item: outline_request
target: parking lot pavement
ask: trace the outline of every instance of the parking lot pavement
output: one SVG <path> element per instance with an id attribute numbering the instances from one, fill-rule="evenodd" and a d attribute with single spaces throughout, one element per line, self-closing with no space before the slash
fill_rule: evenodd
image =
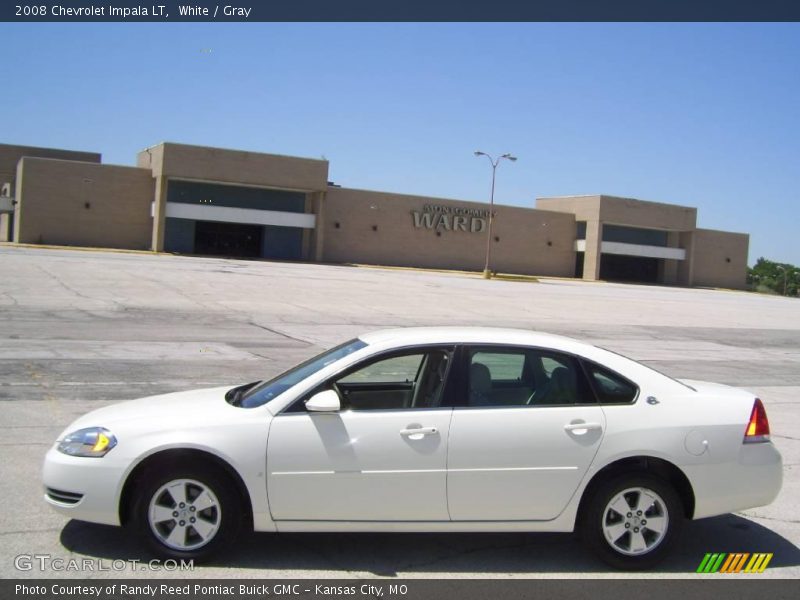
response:
<path id="1" fill-rule="evenodd" d="M 775 552 L 764 577 L 800 576 L 800 524 L 796 508 L 800 487 L 800 300 L 738 292 L 550 280 L 531 282 L 484 280 L 475 275 L 173 256 L 0 247 L 0 399 L 4 429 L 0 493 L 5 500 L 0 519 L 0 577 L 183 577 L 187 573 L 143 570 L 130 560 L 147 558 L 122 530 L 70 521 L 52 512 L 41 499 L 40 468 L 44 453 L 61 430 L 77 415 L 108 403 L 164 392 L 239 383 L 269 377 L 313 354 L 364 331 L 384 327 L 420 325 L 484 325 L 521 327 L 574 336 L 631 356 L 673 376 L 717 381 L 750 389 L 766 402 L 775 442 L 785 460 L 784 489 L 773 505 L 688 524 L 677 551 L 654 573 L 628 577 L 682 577 L 693 572 L 706 552 Z M 223 561 L 194 569 L 195 577 L 620 577 L 597 562 L 571 534 L 282 534 L 259 534 L 242 541 Z M 90 561 L 99 571 L 17 570 L 15 557 L 33 554 Z"/>

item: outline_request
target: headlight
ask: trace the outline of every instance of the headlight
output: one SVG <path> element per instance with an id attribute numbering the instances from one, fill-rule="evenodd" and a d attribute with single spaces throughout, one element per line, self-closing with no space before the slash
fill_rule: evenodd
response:
<path id="1" fill-rule="evenodd" d="M 58 447 L 59 451 L 68 455 L 83 457 L 102 457 L 115 447 L 118 442 L 111 432 L 106 429 L 99 427 L 92 427 L 79 430 L 71 433 L 66 436 L 59 442 Z"/>

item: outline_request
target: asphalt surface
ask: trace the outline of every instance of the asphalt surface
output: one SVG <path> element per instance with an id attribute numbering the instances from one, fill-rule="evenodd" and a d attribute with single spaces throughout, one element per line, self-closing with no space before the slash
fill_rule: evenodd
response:
<path id="1" fill-rule="evenodd" d="M 548 279 L 537 282 L 483 280 L 476 275 L 139 254 L 0 247 L 0 411 L 3 427 L 0 467 L 0 577 L 459 577 L 691 577 L 706 552 L 774 552 L 774 558 L 762 577 L 798 577 L 800 573 L 800 518 L 796 509 L 800 489 L 800 300 L 738 292 L 641 286 Z M 773 505 L 687 524 L 675 553 L 652 574 L 621 574 L 600 564 L 572 534 L 257 534 L 241 540 L 229 555 L 187 574 L 134 563 L 151 558 L 123 530 L 71 521 L 55 513 L 42 500 L 40 473 L 42 458 L 58 433 L 77 415 L 110 403 L 158 393 L 240 383 L 268 377 L 317 352 L 369 329 L 415 325 L 484 325 L 521 327 L 574 336 L 631 356 L 673 376 L 711 380 L 747 388 L 764 399 L 776 444 L 785 460 L 784 488 Z M 49 559 L 79 560 L 55 564 Z"/>

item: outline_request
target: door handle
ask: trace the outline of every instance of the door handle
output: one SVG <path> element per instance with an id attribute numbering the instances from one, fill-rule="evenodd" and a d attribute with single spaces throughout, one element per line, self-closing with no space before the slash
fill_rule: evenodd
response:
<path id="1" fill-rule="evenodd" d="M 602 429 L 602 424 L 598 423 L 569 423 L 564 426 L 564 430 L 571 433 L 575 433 L 575 435 L 583 435 L 590 430 L 598 429 Z"/>
<path id="2" fill-rule="evenodd" d="M 435 427 L 420 427 L 416 428 L 409 428 L 400 430 L 400 435 L 405 436 L 422 436 L 432 434 L 437 434 L 439 430 Z"/>

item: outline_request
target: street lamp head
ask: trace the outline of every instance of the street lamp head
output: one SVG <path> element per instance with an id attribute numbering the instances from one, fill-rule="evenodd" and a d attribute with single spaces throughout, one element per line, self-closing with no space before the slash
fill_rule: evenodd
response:
<path id="1" fill-rule="evenodd" d="M 509 160 L 513 162 L 517 160 L 517 157 L 514 156 L 508 153 L 501 155 L 501 158 L 504 158 Z"/>
<path id="2" fill-rule="evenodd" d="M 474 154 L 476 156 L 480 156 L 485 155 L 487 154 L 481 151 L 475 151 Z"/>

